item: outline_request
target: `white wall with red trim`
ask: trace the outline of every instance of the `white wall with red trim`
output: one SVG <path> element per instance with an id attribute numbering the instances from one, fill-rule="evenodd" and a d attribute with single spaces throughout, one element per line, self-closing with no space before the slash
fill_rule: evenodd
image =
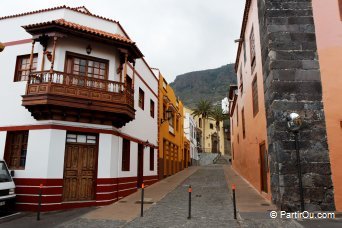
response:
<path id="1" fill-rule="evenodd" d="M 2 108 L 0 122 L 0 127 L 51 124 L 99 129 L 114 130 L 143 142 L 148 140 L 150 144 L 157 146 L 158 126 L 157 122 L 158 108 L 158 82 L 146 63 L 141 59 L 136 60 L 136 66 L 134 95 L 136 114 L 136 118 L 120 129 L 109 126 L 60 121 L 36 121 L 26 109 L 21 105 L 22 101 L 21 95 L 25 94 L 26 82 L 14 82 L 15 65 L 17 56 L 31 53 L 31 44 L 28 40 L 26 43 L 6 47 L 0 56 L 0 61 L 7 67 L 1 68 L 0 99 Z M 66 131 L 48 129 L 46 130 L 30 130 L 29 135 L 27 158 L 25 170 L 18 170 L 17 177 L 24 178 L 29 177 L 62 178 L 63 174 L 64 155 Z M 66 20 L 88 26 L 96 25 L 96 29 L 100 29 L 109 32 L 124 35 L 124 31 L 114 22 L 109 21 L 62 8 L 55 10 L 0 20 L 0 29 L 7 32 L 0 34 L 0 40 L 4 43 L 32 38 L 21 26 L 41 22 L 62 18 Z M 87 55 L 85 49 L 89 43 L 92 47 L 91 56 L 109 60 L 109 79 L 119 81 L 119 75 L 115 72 L 119 65 L 118 54 L 116 50 L 100 43 L 91 41 L 66 37 L 58 40 L 57 45 L 54 69 L 58 71 L 64 71 L 65 57 L 66 51 Z M 114 135 L 100 134 L 99 155 L 98 177 L 136 176 L 136 169 L 135 165 L 137 157 L 137 143 L 132 141 L 131 150 L 131 164 L 132 168 L 129 173 L 121 173 L 121 167 L 113 167 L 114 161 L 118 161 L 121 150 L 121 144 L 122 138 Z M 157 175 L 156 163 L 154 172 L 149 170 L 149 151 L 146 147 L 144 158 L 146 175 Z M 38 53 L 37 70 L 41 70 L 41 58 L 43 50 L 40 44 L 36 42 L 34 52 Z M 139 87 L 145 91 L 145 106 L 144 110 L 138 107 Z M 0 132 L 0 154 L 3 158 L 6 136 L 6 132 Z M 150 115 L 150 98 L 155 102 L 155 115 L 153 119 Z M 50 61 L 45 61 L 45 70 L 50 69 Z M 128 75 L 133 76 L 133 70 L 128 66 Z M 52 50 L 51 41 L 48 46 L 48 50 Z M 36 165 L 37 161 L 44 164 Z"/>

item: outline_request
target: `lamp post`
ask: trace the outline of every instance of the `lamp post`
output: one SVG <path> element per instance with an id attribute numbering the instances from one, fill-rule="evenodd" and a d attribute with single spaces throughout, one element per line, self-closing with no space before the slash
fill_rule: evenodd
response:
<path id="1" fill-rule="evenodd" d="M 290 131 L 294 133 L 295 137 L 295 143 L 296 155 L 297 165 L 298 179 L 299 183 L 301 211 L 303 212 L 305 210 L 304 207 L 303 187 L 302 184 L 302 177 L 301 166 L 299 148 L 298 137 L 299 129 L 301 128 L 302 124 L 302 120 L 298 113 L 290 113 L 287 118 L 287 126 L 289 130 Z"/>

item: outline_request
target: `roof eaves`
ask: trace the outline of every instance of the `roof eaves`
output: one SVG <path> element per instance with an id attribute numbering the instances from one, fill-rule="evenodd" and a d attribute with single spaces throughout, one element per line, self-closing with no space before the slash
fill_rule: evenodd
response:
<path id="1" fill-rule="evenodd" d="M 87 8 L 83 6 L 77 7 L 71 7 L 64 5 L 63 6 L 59 6 L 50 8 L 43 9 L 27 12 L 22 13 L 18 14 L 11 15 L 0 17 L 0 20 L 12 18 L 29 15 L 39 13 L 51 11 L 61 9 L 67 9 L 80 13 L 90 16 L 96 17 L 101 19 L 116 23 L 117 24 L 120 26 L 117 21 L 114 20 L 109 18 L 104 17 L 94 14 L 91 13 Z M 89 12 L 84 12 L 78 9 L 83 8 Z"/>
<path id="2" fill-rule="evenodd" d="M 246 0 L 244 12 L 242 24 L 240 36 L 240 39 L 242 39 L 242 42 L 239 42 L 239 44 L 236 58 L 235 65 L 235 72 L 237 72 L 239 63 L 239 59 L 241 52 L 243 42 L 245 42 L 244 38 L 244 34 L 245 32 L 248 19 L 249 12 L 251 3 L 251 0 Z"/>

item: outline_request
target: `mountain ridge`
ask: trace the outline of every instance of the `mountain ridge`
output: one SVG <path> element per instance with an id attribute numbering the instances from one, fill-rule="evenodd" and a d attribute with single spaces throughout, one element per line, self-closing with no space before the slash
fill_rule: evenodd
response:
<path id="1" fill-rule="evenodd" d="M 188 108 L 193 108 L 199 100 L 204 99 L 211 101 L 212 103 L 221 102 L 222 99 L 227 96 L 230 84 L 236 84 L 236 76 L 234 68 L 234 64 L 228 64 L 220 67 L 211 69 L 194 71 L 186 73 L 176 76 L 175 81 L 169 84 L 173 89 L 175 93 L 182 101 L 184 105 L 190 107 Z"/>

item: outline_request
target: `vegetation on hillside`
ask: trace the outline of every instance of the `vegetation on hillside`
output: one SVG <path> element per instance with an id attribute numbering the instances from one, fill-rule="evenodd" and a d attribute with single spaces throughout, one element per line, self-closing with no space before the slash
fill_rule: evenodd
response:
<path id="1" fill-rule="evenodd" d="M 201 100 L 207 100 L 213 103 L 221 102 L 222 99 L 227 96 L 230 84 L 236 84 L 236 75 L 234 69 L 234 64 L 229 64 L 218 68 L 200 71 L 191 72 L 177 76 L 174 82 L 169 85 L 174 89 L 175 94 L 180 98 L 185 105 L 191 108 L 195 108 L 196 104 Z"/>

